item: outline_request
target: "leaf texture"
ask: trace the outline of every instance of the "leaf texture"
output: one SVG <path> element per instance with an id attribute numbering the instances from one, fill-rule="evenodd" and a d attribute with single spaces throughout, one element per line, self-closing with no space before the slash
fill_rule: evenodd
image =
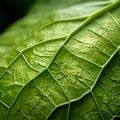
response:
<path id="1" fill-rule="evenodd" d="M 108 120 L 113 119 L 117 116 L 120 117 L 120 57 L 119 53 L 120 41 L 120 0 L 113 1 L 81 0 L 74 0 L 69 2 L 68 0 L 62 1 L 62 0 L 57 3 L 57 0 L 49 1 L 43 1 L 41 0 L 31 9 L 27 16 L 10 27 L 0 38 L 0 57 L 1 55 L 0 64 L 0 120 L 56 120 Z M 43 7 L 39 8 L 38 5 Z"/>

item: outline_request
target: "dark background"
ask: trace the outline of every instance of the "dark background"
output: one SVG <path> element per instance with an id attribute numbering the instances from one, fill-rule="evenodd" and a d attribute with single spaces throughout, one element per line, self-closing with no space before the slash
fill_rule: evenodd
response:
<path id="1" fill-rule="evenodd" d="M 4 31 L 11 23 L 24 16 L 26 12 L 33 3 L 34 5 L 35 0 L 0 0 L 0 33 L 4 32 Z"/>

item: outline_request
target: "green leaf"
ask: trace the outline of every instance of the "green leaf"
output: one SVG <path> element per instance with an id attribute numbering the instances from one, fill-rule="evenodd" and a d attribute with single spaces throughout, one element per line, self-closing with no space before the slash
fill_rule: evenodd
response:
<path id="1" fill-rule="evenodd" d="M 0 79 L 0 120 L 45 120 L 47 119 L 56 120 L 110 120 L 117 116 L 120 116 L 120 58 L 119 52 L 120 44 L 120 0 L 113 1 L 82 0 L 75 0 L 71 1 L 65 0 L 58 1 L 54 0 L 43 1 L 41 0 L 31 9 L 28 15 L 9 28 L 0 38 Z M 43 7 L 38 7 L 39 5 Z"/>

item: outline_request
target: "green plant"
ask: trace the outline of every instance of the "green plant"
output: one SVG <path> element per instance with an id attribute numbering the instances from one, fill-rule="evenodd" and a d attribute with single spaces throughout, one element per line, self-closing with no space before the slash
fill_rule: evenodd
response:
<path id="1" fill-rule="evenodd" d="M 107 0 L 60 0 L 51 0 L 41 1 L 43 0 L 37 2 L 24 18 L 8 28 L 5 33 L 1 35 L 0 40 L 0 120 L 43 120 L 47 119 L 56 120 L 108 120 L 113 119 L 117 116 L 120 117 L 120 55 L 119 51 L 120 43 L 120 0 L 113 1 Z"/>

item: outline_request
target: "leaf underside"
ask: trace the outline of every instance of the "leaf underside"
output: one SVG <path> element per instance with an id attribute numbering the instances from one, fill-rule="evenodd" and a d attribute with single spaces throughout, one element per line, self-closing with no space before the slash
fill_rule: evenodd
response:
<path id="1" fill-rule="evenodd" d="M 6 32 L 0 36 L 0 102 L 0 120 L 76 120 L 109 120 L 120 116 L 120 54 L 119 50 L 120 44 L 120 0 L 113 1 L 103 0 L 98 1 L 96 0 L 72 0 L 74 1 L 63 0 L 59 1 L 55 0 L 51 0 L 41 1 L 43 0 L 37 2 L 28 13 L 28 15 L 14 24 L 6 30 Z"/>

